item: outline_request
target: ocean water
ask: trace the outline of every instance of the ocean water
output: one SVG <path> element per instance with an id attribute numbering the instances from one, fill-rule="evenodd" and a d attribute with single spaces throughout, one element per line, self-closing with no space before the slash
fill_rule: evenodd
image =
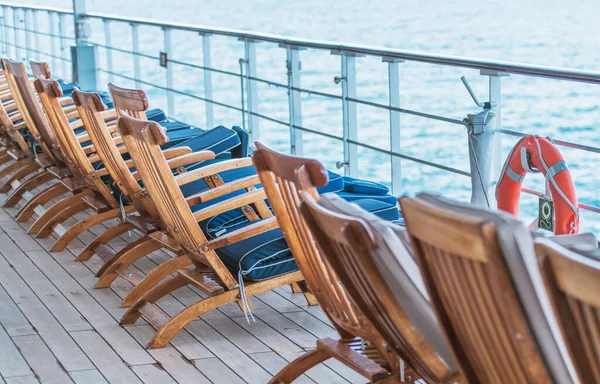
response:
<path id="1" fill-rule="evenodd" d="M 594 70 L 600 70 L 600 23 L 596 22 L 600 11 L 600 0 L 571 2 L 552 0 L 451 1 L 437 0 L 422 1 L 362 0 L 335 1 L 229 0 L 186 0 L 133 2 L 88 0 L 88 11 L 264 32 L 306 38 L 383 46 L 410 50 Z M 600 146 L 600 86 L 512 75 L 503 79 L 503 128 L 596 146 Z M 460 81 L 460 76 L 467 76 L 481 100 L 487 99 L 487 78 L 472 70 L 408 62 L 401 64 L 401 107 L 458 119 L 478 111 Z M 467 137 L 464 127 L 402 114 L 401 148 L 406 154 L 468 171 Z M 421 191 L 432 191 L 463 200 L 470 199 L 469 178 L 408 161 L 402 161 L 402 192 L 412 195 Z M 302 87 L 324 92 L 342 93 L 332 79 L 340 74 L 339 57 L 324 51 L 309 50 L 300 52 L 302 64 Z M 560 147 L 571 171 L 581 203 L 600 205 L 598 194 L 600 155 Z M 303 127 L 339 135 L 342 131 L 341 101 L 303 94 Z M 357 58 L 357 97 L 379 103 L 388 103 L 387 66 L 378 58 Z M 358 105 L 359 139 L 389 149 L 389 111 Z M 258 77 L 286 84 L 285 50 L 273 44 L 257 44 Z M 212 65 L 221 69 L 239 73 L 239 58 L 243 57 L 243 43 L 231 38 L 212 37 Z M 259 113 L 285 121 L 288 117 L 287 90 L 262 84 L 259 88 Z M 390 157 L 369 150 L 359 149 L 360 176 L 390 185 Z M 331 168 L 343 158 L 341 143 L 304 133 L 305 154 L 318 158 Z M 202 63 L 201 38 L 193 33 L 172 32 L 173 58 L 185 62 Z M 241 107 L 240 78 L 213 74 L 214 97 L 218 101 Z M 176 117 L 204 128 L 204 102 L 176 95 Z M 202 71 L 174 65 L 175 87 L 202 96 L 204 91 Z M 289 147 L 289 128 L 260 119 L 261 140 L 284 151 Z M 144 53 L 155 56 L 162 50 L 163 38 L 160 29 L 140 27 L 140 42 Z M 156 60 L 142 58 L 143 80 L 163 85 L 165 72 Z M 112 23 L 111 44 L 125 50 L 132 49 L 128 24 Z M 228 126 L 243 124 L 240 112 L 215 106 L 215 123 Z M 113 56 L 114 71 L 132 76 L 133 71 L 131 55 L 115 52 Z M 538 199 L 524 194 L 521 203 L 523 219 L 529 222 L 536 214 Z M 581 229 L 600 232 L 599 215 L 582 211 Z M 163 91 L 144 86 L 153 106 L 166 108 L 166 98 Z M 94 21 L 91 41 L 103 44 L 105 40 L 101 22 Z M 538 175 L 528 175 L 525 187 L 543 190 L 543 179 Z M 35 4 L 70 8 L 69 0 L 34 0 Z M 503 154 L 507 154 L 517 139 L 503 135 Z M 99 49 L 99 67 L 106 67 L 105 50 Z M 131 86 L 131 82 L 114 76 L 114 83 Z M 101 83 L 111 80 L 103 74 Z"/>

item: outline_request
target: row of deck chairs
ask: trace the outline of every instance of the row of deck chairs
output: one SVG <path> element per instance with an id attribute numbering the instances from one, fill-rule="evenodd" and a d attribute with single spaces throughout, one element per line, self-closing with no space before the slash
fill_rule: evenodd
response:
<path id="1" fill-rule="evenodd" d="M 15 219 L 24 222 L 35 219 L 28 232 L 40 236 L 59 235 L 53 250 L 63 249 L 79 234 L 97 224 L 120 218 L 119 222 L 92 240 L 76 259 L 81 262 L 96 255 L 106 262 L 98 273 L 97 288 L 108 287 L 119 275 L 134 286 L 121 305 L 129 307 L 121 322 L 128 325 L 143 317 L 158 330 L 147 346 L 164 347 L 184 326 L 204 313 L 227 303 L 237 303 L 251 322 L 252 314 L 250 296 L 288 284 L 310 304 L 319 304 L 339 333 L 339 339 L 325 338 L 274 377 L 272 383 L 289 383 L 320 362 L 333 358 L 351 367 L 370 382 L 393 383 L 421 381 L 432 383 L 600 383 L 600 329 L 599 312 L 600 265 L 595 237 L 584 235 L 537 239 L 517 220 L 503 214 L 482 210 L 425 194 L 400 200 L 405 228 L 394 200 L 381 185 L 338 176 L 327 171 L 318 161 L 283 155 L 257 142 L 251 158 L 225 144 L 231 129 L 196 133 L 165 129 L 170 123 L 149 120 L 149 104 L 144 92 L 109 85 L 111 100 L 95 92 L 83 92 L 75 88 L 69 97 L 44 63 L 31 62 L 31 78 L 24 64 L 3 59 L 0 81 L 1 127 L 0 173 L 4 180 L 0 190 L 8 195 L 4 206 L 21 205 Z M 188 284 L 201 291 L 204 297 L 170 318 L 155 305 L 159 299 Z M 131 266 L 135 261 L 162 247 L 175 255 L 144 276 Z M 115 253 L 108 243 L 127 231 L 136 231 L 140 237 Z M 83 211 L 90 214 L 67 228 L 63 223 Z M 188 139 L 172 145 L 180 136 Z M 240 143 L 244 133 L 235 133 Z"/>

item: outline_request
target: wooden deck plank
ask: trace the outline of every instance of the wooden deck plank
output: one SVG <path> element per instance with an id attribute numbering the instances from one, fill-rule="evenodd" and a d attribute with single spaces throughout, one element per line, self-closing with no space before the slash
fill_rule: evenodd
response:
<path id="1" fill-rule="evenodd" d="M 1 326 L 0 329 L 0 376 L 5 378 L 17 376 L 25 376 L 33 374 L 26 361 L 9 336 Z"/>
<path id="2" fill-rule="evenodd" d="M 176 343 L 172 343 L 161 349 L 154 349 L 149 351 L 154 358 L 165 370 L 169 372 L 176 381 L 181 384 L 207 384 L 211 382 L 196 368 L 194 361 L 186 358 L 176 347 Z M 128 327 L 126 330 L 140 342 L 151 338 L 155 331 L 150 325 L 141 325 L 140 326 Z M 191 339 L 187 343 L 196 344 L 200 344 L 185 332 Z"/>
<path id="3" fill-rule="evenodd" d="M 112 347 L 128 364 L 133 365 L 154 363 L 154 359 L 146 352 L 144 348 L 129 335 L 125 330 L 115 323 L 115 319 L 107 312 L 89 295 L 87 291 L 72 278 L 52 257 L 49 253 L 43 251 L 41 252 L 28 252 L 31 258 L 42 265 L 46 274 L 53 277 L 55 283 L 64 292 L 68 292 L 68 298 L 79 311 L 86 320 Z"/>
<path id="4" fill-rule="evenodd" d="M 160 364 L 156 363 L 154 364 L 133 366 L 132 369 L 142 381 L 143 383 L 148 384 L 169 384 L 171 383 L 176 384 L 175 380 L 164 370 Z"/>
<path id="5" fill-rule="evenodd" d="M 0 235 L 0 252 L 37 296 L 56 318 L 63 327 L 68 331 L 74 331 L 92 329 L 89 323 L 83 319 L 80 314 L 63 295 L 61 291 L 53 284 L 7 235 Z"/>
<path id="6" fill-rule="evenodd" d="M 12 300 L 0 283 L 0 323 L 10 336 L 15 336 L 36 334 L 34 329 L 18 307 Z"/>
<path id="7" fill-rule="evenodd" d="M 82 331 L 80 332 L 72 332 L 71 334 L 80 347 L 84 350 L 97 368 L 108 381 L 112 383 L 139 383 L 141 382 L 131 369 L 97 333 L 93 331 Z"/>
<path id="8" fill-rule="evenodd" d="M 39 382 L 37 378 L 33 375 L 29 375 L 27 376 L 23 376 L 6 378 L 5 380 L 6 384 L 38 384 Z"/>
<path id="9" fill-rule="evenodd" d="M 224 362 L 217 358 L 207 358 L 205 359 L 201 359 L 195 360 L 196 367 L 214 383 L 217 384 L 223 383 L 234 384 L 243 384 L 246 382 L 229 367 L 223 363 Z M 251 374 L 250 373 L 240 372 L 241 375 Z"/>
<path id="10" fill-rule="evenodd" d="M 38 335 L 15 336 L 13 339 L 33 371 L 36 377 L 43 383 L 47 382 L 58 383 L 72 383 L 72 380 L 66 372 L 64 367 L 58 361 L 44 342 Z"/>
<path id="11" fill-rule="evenodd" d="M 93 369 L 93 365 L 56 319 L 33 292 L 29 288 L 17 273 L 9 264 L 3 256 L 0 256 L 0 280 L 9 295 L 16 303 L 38 333 L 63 365 L 68 371 L 79 370 Z"/>
<path id="12" fill-rule="evenodd" d="M 106 380 L 98 370 L 94 369 L 95 370 L 88 370 L 82 371 L 70 372 L 70 375 L 73 381 L 77 384 L 106 384 L 107 382 Z"/>
<path id="13" fill-rule="evenodd" d="M 247 382 L 252 383 L 263 383 L 268 382 L 271 376 L 259 365 L 250 358 L 230 341 L 215 330 L 202 320 L 195 320 L 185 328 L 189 331 L 199 340 L 216 356 L 234 371 L 240 373 Z"/>

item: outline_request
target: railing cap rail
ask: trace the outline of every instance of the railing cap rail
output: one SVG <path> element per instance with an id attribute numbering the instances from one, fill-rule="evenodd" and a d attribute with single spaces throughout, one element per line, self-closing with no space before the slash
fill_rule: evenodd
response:
<path id="1" fill-rule="evenodd" d="M 35 10 L 53 12 L 61 14 L 74 14 L 73 10 L 69 9 L 54 7 L 42 6 L 26 4 L 15 3 L 5 2 L 0 2 L 0 6 L 6 6 L 14 8 Z"/>
<path id="2" fill-rule="evenodd" d="M 211 34 L 235 37 L 242 39 L 269 42 L 303 48 L 309 48 L 343 52 L 381 57 L 400 59 L 410 61 L 475 69 L 486 71 L 523 75 L 579 82 L 600 84 L 600 71 L 587 70 L 510 62 L 449 55 L 436 54 L 383 47 L 296 38 L 272 34 L 232 29 L 203 26 L 185 23 L 169 22 L 140 18 L 120 16 L 102 13 L 87 13 L 80 16 L 106 20 L 182 30 L 205 34 Z M 73 11 L 57 8 L 33 6 L 2 2 L 0 5 L 19 8 L 36 9 L 71 14 Z"/>

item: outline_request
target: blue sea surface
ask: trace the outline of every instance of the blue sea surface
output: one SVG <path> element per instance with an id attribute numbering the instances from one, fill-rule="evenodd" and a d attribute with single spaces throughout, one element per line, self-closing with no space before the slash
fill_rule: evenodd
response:
<path id="1" fill-rule="evenodd" d="M 436 53 L 592 70 L 600 70 L 600 1 L 516 0 L 477 1 L 461 0 L 396 1 L 386 0 L 375 1 L 189 0 L 130 2 L 111 0 L 88 0 L 88 11 L 257 31 L 310 39 L 330 40 Z M 503 128 L 600 147 L 600 86 L 512 75 L 502 79 Z M 481 99 L 487 99 L 488 78 L 473 70 L 408 62 L 401 65 L 401 107 L 461 119 L 477 110 L 460 81 L 462 75 L 466 75 Z M 404 114 L 401 118 L 401 149 L 405 154 L 468 171 L 467 137 L 464 127 Z M 469 178 L 408 161 L 402 161 L 402 192 L 412 195 L 421 191 L 429 191 L 464 200 L 470 197 Z M 302 66 L 302 87 L 340 95 L 341 89 L 332 79 L 340 74 L 340 58 L 325 51 L 300 51 Z M 580 202 L 600 206 L 599 183 L 600 155 L 560 147 L 574 178 Z M 341 102 L 313 95 L 302 94 L 303 127 L 339 135 L 342 131 Z M 379 58 L 357 58 L 358 97 L 378 103 L 388 103 L 387 67 Z M 358 105 L 359 139 L 389 149 L 389 112 L 368 106 Z M 273 44 L 257 44 L 258 77 L 286 84 L 286 51 Z M 231 38 L 212 36 L 212 65 L 224 70 L 239 73 L 239 58 L 243 57 L 243 43 Z M 259 84 L 259 113 L 284 121 L 288 120 L 288 103 L 286 89 Z M 359 176 L 390 184 L 390 156 L 360 148 Z M 342 144 L 336 141 L 304 133 L 305 154 L 321 159 L 330 169 L 343 157 Z M 202 64 L 201 37 L 193 33 L 173 31 L 173 59 Z M 241 107 L 240 78 L 219 74 L 213 74 L 214 97 L 217 101 Z M 175 88 L 203 96 L 203 71 L 174 64 Z M 204 127 L 204 102 L 176 95 L 176 118 Z M 262 119 L 260 123 L 261 140 L 282 150 L 289 149 L 289 132 L 287 127 Z M 163 35 L 159 28 L 142 27 L 140 31 L 140 44 L 144 53 L 155 56 L 163 49 Z M 144 81 L 165 85 L 165 71 L 155 59 L 141 58 Z M 131 33 L 129 24 L 113 23 L 111 27 L 112 44 L 121 49 L 131 50 Z M 241 113 L 215 105 L 215 124 L 242 125 Z M 133 76 L 131 55 L 113 52 L 114 71 Z M 529 222 L 537 213 L 537 198 L 523 194 L 521 206 L 524 220 Z M 596 214 L 582 211 L 581 228 L 600 233 L 600 221 Z M 144 86 L 154 107 L 166 108 L 165 92 Z M 92 41 L 104 44 L 104 31 L 101 22 L 93 21 Z M 528 175 L 525 187 L 543 190 L 543 178 L 538 175 Z M 35 4 L 70 7 L 69 0 L 36 0 Z M 502 142 L 504 156 L 516 142 L 516 138 L 504 136 Z M 114 76 L 113 82 L 132 87 L 132 82 Z M 105 50 L 100 49 L 99 65 L 106 68 Z M 104 74 L 100 81 L 105 82 L 110 79 Z"/>

